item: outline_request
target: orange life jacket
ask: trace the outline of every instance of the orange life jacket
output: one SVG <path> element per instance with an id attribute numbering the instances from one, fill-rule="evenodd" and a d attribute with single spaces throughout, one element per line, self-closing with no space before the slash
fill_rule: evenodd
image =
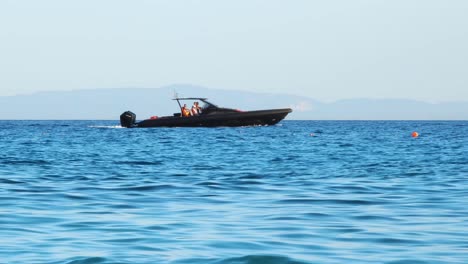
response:
<path id="1" fill-rule="evenodd" d="M 185 118 L 186 117 L 190 116 L 190 111 L 184 107 L 182 107 L 181 111 L 182 109 L 182 114 Z"/>

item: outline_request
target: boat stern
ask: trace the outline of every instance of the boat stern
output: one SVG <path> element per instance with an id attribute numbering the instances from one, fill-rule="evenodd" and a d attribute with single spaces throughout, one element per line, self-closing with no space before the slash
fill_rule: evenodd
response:
<path id="1" fill-rule="evenodd" d="M 126 111 L 120 115 L 120 123 L 122 127 L 130 128 L 131 127 L 135 126 L 136 120 L 136 114 L 130 111 Z"/>

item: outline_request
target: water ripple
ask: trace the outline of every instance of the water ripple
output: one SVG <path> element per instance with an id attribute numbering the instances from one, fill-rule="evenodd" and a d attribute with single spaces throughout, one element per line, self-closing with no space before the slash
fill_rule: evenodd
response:
<path id="1" fill-rule="evenodd" d="M 0 121 L 0 236 L 4 242 L 0 248 L 1 263 L 207 263 L 211 264 L 316 263 L 384 263 L 388 264 L 415 263 L 459 264 L 468 262 L 468 202 L 468 122 L 448 122 L 284 121 L 281 126 L 233 128 L 198 128 L 122 129 L 113 121 Z M 422 136 L 414 140 L 410 134 L 417 129 Z"/>

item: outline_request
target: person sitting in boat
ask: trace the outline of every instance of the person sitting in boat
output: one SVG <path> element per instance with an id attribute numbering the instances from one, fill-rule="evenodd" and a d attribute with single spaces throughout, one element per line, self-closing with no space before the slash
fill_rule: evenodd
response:
<path id="1" fill-rule="evenodd" d="M 191 109 L 191 112 L 192 116 L 200 115 L 202 111 L 201 107 L 200 107 L 198 102 L 196 101 L 195 101 Z"/>
<path id="2" fill-rule="evenodd" d="M 185 103 L 181 109 L 181 112 L 183 117 L 187 117 L 191 116 L 191 113 L 187 107 Z"/>

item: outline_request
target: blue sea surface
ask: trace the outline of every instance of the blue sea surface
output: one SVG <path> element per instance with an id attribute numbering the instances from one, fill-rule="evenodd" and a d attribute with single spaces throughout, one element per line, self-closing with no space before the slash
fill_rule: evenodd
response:
<path id="1" fill-rule="evenodd" d="M 389 264 L 468 263 L 468 121 L 290 121 L 286 120 L 275 126 L 228 128 L 171 128 L 125 129 L 119 127 L 117 121 L 0 121 L 0 263 L 106 263 L 241 264 L 384 263 Z M 411 138 L 412 131 L 420 132 L 418 138 Z"/>

